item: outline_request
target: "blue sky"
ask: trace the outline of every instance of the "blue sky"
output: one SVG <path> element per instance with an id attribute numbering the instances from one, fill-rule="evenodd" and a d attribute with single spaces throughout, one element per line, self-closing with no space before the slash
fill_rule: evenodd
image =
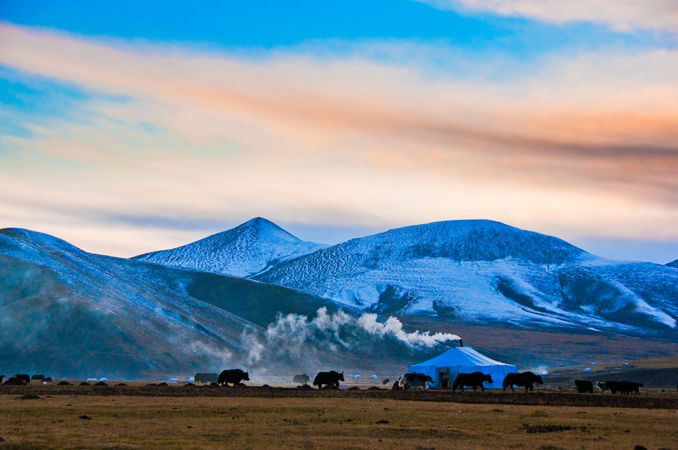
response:
<path id="1" fill-rule="evenodd" d="M 667 262 L 678 257 L 678 197 L 673 174 L 678 165 L 677 133 L 678 9 L 668 0 L 572 3 L 559 0 L 326 1 L 281 2 L 148 2 L 0 1 L 0 175 L 8 193 L 0 202 L 0 226 L 18 226 L 54 234 L 91 251 L 126 256 L 183 244 L 262 215 L 306 239 L 331 243 L 390 228 L 440 220 L 484 218 L 558 236 L 601 256 Z"/>

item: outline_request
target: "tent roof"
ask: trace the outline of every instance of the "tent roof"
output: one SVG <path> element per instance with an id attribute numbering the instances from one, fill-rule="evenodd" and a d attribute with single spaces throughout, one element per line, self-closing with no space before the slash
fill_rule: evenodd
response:
<path id="1" fill-rule="evenodd" d="M 507 364 L 496 361 L 479 353 L 471 347 L 455 347 L 427 361 L 416 364 L 410 367 L 419 366 L 432 366 L 441 367 L 464 366 L 494 366 L 499 365 L 510 366 Z"/>

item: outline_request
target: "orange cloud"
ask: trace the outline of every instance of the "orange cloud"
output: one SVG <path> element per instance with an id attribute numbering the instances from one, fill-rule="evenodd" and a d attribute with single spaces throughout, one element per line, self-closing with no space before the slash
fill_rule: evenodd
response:
<path id="1" fill-rule="evenodd" d="M 1 138 L 0 145 L 15 148 L 14 171 L 0 183 L 3 192 L 15 192 L 4 200 L 5 220 L 30 220 L 30 211 L 17 207 L 40 199 L 41 205 L 68 202 L 67 211 L 90 211 L 93 218 L 119 213 L 216 218 L 225 215 L 244 219 L 260 215 L 291 220 L 335 222 L 360 220 L 371 225 L 393 226 L 452 218 L 492 218 L 528 228 L 561 233 L 566 222 L 571 233 L 594 233 L 604 227 L 628 234 L 647 232 L 648 221 L 656 235 L 674 236 L 678 209 L 676 172 L 678 162 L 678 51 L 659 51 L 629 55 L 583 55 L 552 60 L 535 75 L 501 83 L 448 79 L 426 80 L 412 70 L 355 58 L 318 62 L 309 57 L 282 56 L 262 61 L 244 61 L 225 55 L 190 55 L 174 49 L 153 47 L 134 48 L 83 40 L 77 37 L 0 24 L 0 63 L 20 70 L 73 83 L 86 89 L 127 96 L 130 100 L 122 103 L 96 100 L 86 104 L 92 120 L 85 124 L 55 122 L 51 128 L 36 129 L 32 138 Z M 54 170 L 47 158 L 85 165 L 84 174 L 72 169 Z M 138 123 L 153 123 L 163 131 L 155 134 L 139 129 Z"/>

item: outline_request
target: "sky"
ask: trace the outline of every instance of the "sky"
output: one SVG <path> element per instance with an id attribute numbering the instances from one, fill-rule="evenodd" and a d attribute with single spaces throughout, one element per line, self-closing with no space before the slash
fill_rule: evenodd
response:
<path id="1" fill-rule="evenodd" d="M 487 219 L 562 238 L 592 253 L 609 258 L 667 263 L 678 256 L 678 0 L 317 0 L 234 2 L 125 1 L 107 2 L 0 0 L 0 228 L 20 227 L 55 235 L 91 252 L 124 257 L 182 245 L 258 217 L 265 217 L 305 240 L 331 244 L 403 226 L 446 220 Z"/>

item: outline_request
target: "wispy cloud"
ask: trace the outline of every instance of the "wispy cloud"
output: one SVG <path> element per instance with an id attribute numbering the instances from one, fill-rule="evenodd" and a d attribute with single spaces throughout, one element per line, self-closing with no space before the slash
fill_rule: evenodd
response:
<path id="1" fill-rule="evenodd" d="M 641 28 L 665 29 L 678 32 L 678 4 L 673 0 L 617 0 L 613 1 L 605 0 L 419 0 L 438 8 L 487 12 L 507 16 L 519 16 L 556 23 L 575 22 L 591 22 L 604 24 L 623 31 Z"/>
<path id="2" fill-rule="evenodd" d="M 425 77 L 415 69 L 353 57 L 316 59 L 311 56 L 280 55 L 258 60 L 243 60 L 224 54 L 190 54 L 179 48 L 103 43 L 73 36 L 7 25 L 0 25 L 0 64 L 77 86 L 88 91 L 119 96 L 118 100 L 94 98 L 82 102 L 83 113 L 77 121 L 56 119 L 32 128 L 32 136 L 0 136 L 6 177 L 0 178 L 0 190 L 13 193 L 3 199 L 4 221 L 31 213 L 24 205 L 43 203 L 99 218 L 101 225 L 112 218 L 130 217 L 167 217 L 170 224 L 183 217 L 247 219 L 258 214 L 289 222 L 387 226 L 456 218 L 494 218 L 514 225 L 562 235 L 605 231 L 622 236 L 650 232 L 666 237 L 675 235 L 678 206 L 676 171 L 678 167 L 678 52 L 662 51 L 628 54 L 587 54 L 554 58 L 510 80 L 490 81 L 484 78 Z M 168 239 L 178 236 L 169 225 Z"/>

